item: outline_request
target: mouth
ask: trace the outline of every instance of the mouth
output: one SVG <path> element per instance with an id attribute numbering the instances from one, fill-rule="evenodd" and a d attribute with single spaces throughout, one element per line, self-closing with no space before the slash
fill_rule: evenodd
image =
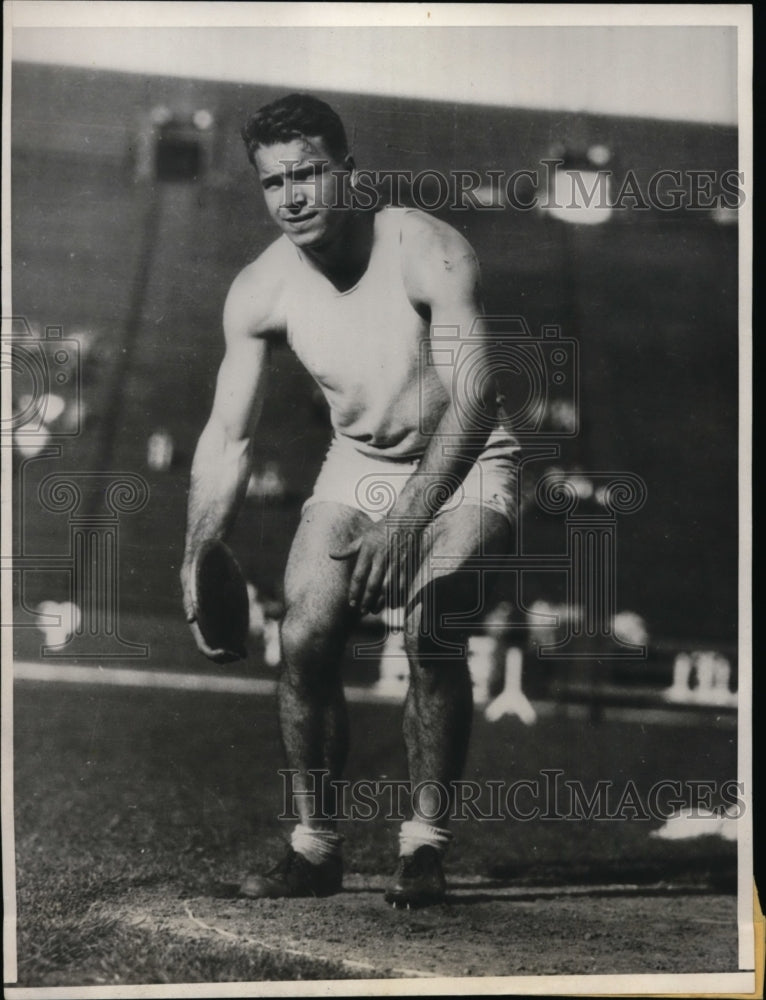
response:
<path id="1" fill-rule="evenodd" d="M 316 211 L 309 211 L 299 214 L 301 215 L 293 215 L 285 217 L 285 221 L 292 226 L 298 226 L 311 220 L 316 217 L 317 213 Z"/>

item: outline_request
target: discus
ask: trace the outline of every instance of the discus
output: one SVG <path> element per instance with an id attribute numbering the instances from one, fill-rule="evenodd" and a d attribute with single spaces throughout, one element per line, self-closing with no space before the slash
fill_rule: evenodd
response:
<path id="1" fill-rule="evenodd" d="M 247 656 L 246 646 L 249 628 L 249 601 L 246 582 L 239 564 L 226 544 L 219 540 L 211 539 L 201 545 L 193 562 L 191 571 L 192 599 L 197 626 L 207 646 L 214 651 L 223 651 L 228 661 L 243 659 Z"/>

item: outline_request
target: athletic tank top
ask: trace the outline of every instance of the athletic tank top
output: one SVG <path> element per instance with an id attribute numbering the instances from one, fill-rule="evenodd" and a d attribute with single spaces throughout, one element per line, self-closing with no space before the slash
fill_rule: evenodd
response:
<path id="1" fill-rule="evenodd" d="M 416 312 L 405 291 L 401 262 L 401 224 L 407 209 L 388 207 L 375 214 L 374 239 L 368 267 L 356 285 L 342 293 L 301 255 L 297 247 L 289 242 L 286 299 L 287 336 L 290 346 L 321 388 L 329 404 L 332 424 L 336 435 L 348 438 L 359 452 L 389 459 L 411 459 L 422 455 L 450 400 L 433 366 L 426 364 L 426 348 L 430 335 L 430 324 Z"/>

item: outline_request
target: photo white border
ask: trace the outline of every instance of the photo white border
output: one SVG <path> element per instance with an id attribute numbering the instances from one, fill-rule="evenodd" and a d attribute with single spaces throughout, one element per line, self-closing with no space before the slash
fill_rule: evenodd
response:
<path id="1" fill-rule="evenodd" d="M 752 968 L 754 955 L 752 795 L 752 607 L 751 600 L 752 540 L 751 472 L 752 452 L 752 199 L 753 195 L 752 76 L 753 55 L 752 8 L 748 5 L 449 4 L 355 3 L 218 3 L 9 0 L 4 7 L 3 98 L 2 280 L 3 314 L 12 316 L 10 221 L 10 123 L 13 29 L 29 27 L 199 27 L 272 26 L 276 27 L 343 26 L 638 26 L 735 26 L 738 30 L 739 129 L 739 170 L 743 172 L 744 207 L 740 210 L 739 287 L 740 343 L 739 398 L 740 522 L 739 619 L 740 707 L 738 730 L 738 776 L 746 787 L 745 836 L 739 845 L 738 896 L 740 969 Z M 642 993 L 753 992 L 754 974 L 746 971 L 734 974 L 534 977 L 320 982 L 195 984 L 130 987 L 5 988 L 7 997 L 174 997 L 182 987 L 184 997 L 247 996 L 308 995 L 364 991 L 364 995 L 542 993 Z M 16 979 L 15 924 L 15 871 L 12 766 L 12 647 L 10 629 L 2 628 L 2 804 L 5 982 Z M 1 520 L 3 555 L 8 553 L 11 517 L 8 501 L 11 466 L 10 448 L 2 448 L 3 498 Z M 11 607 L 10 573 L 2 573 L 2 608 Z M 3 371 L 3 418 L 8 417 L 10 372 Z"/>

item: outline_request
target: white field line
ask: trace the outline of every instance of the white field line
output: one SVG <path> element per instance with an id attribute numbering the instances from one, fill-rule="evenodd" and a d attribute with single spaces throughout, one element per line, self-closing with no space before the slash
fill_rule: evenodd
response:
<path id="1" fill-rule="evenodd" d="M 14 665 L 14 680 L 22 680 L 115 686 L 165 688 L 191 691 L 260 694 L 270 694 L 276 689 L 276 682 L 269 679 L 239 677 L 226 675 L 194 674 L 178 672 L 95 666 L 85 666 L 61 662 L 55 663 L 43 663 L 28 661 L 16 661 Z"/>
<path id="2" fill-rule="evenodd" d="M 175 690 L 255 695 L 270 695 L 276 692 L 276 680 L 265 678 L 250 678 L 227 675 L 195 674 L 168 671 L 146 670 L 112 667 L 105 668 L 63 663 L 44 663 L 17 661 L 14 665 L 14 680 L 20 680 L 101 685 L 171 689 Z M 366 688 L 356 687 L 346 687 L 346 695 L 349 701 L 373 701 L 388 700 Z"/>
<path id="3" fill-rule="evenodd" d="M 219 927 L 206 923 L 194 915 L 189 905 L 185 903 L 185 911 L 190 920 L 196 925 L 205 930 L 216 933 L 228 939 L 277 953 L 310 960 L 338 964 L 350 969 L 369 972 L 375 978 L 379 978 L 380 972 L 379 968 L 370 962 L 358 960 L 339 958 L 320 954 L 280 944 L 273 944 L 259 938 L 248 936 L 239 935 Z M 431 978 L 435 974 L 411 969 L 392 968 L 391 971 L 407 978 Z"/>
<path id="4" fill-rule="evenodd" d="M 95 665 L 87 666 L 64 662 L 15 661 L 13 665 L 14 680 L 132 687 L 247 695 L 273 695 L 276 691 L 277 681 L 267 678 L 252 678 L 222 674 L 201 674 Z M 635 721 L 676 726 L 698 725 L 701 719 L 709 722 L 709 713 L 702 716 L 696 711 L 679 711 L 672 706 L 656 708 L 632 706 L 605 706 L 603 710 L 604 717 L 616 721 Z M 346 686 L 344 690 L 348 701 L 352 703 L 381 703 L 402 704 L 405 693 L 385 693 L 372 687 Z M 567 716 L 587 718 L 590 708 L 585 705 L 535 701 L 534 706 L 539 717 L 554 715 L 563 709 Z M 736 726 L 737 715 L 724 714 L 716 719 L 717 724 Z"/>

